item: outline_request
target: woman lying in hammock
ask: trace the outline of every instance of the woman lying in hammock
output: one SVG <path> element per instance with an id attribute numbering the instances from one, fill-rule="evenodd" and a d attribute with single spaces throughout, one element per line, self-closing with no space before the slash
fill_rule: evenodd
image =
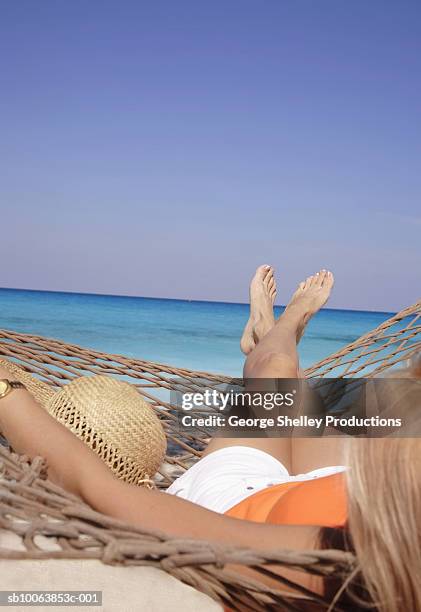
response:
<path id="1" fill-rule="evenodd" d="M 385 612 L 421 612 L 421 445 L 418 439 L 382 439 L 348 440 L 345 458 L 337 438 L 212 439 L 201 460 L 171 485 L 167 493 L 133 486 L 118 480 L 94 452 L 41 408 L 26 389 L 15 389 L 0 401 L 0 429 L 16 451 L 30 456 L 41 455 L 47 460 L 51 479 L 80 497 L 98 511 L 148 529 L 162 531 L 174 537 L 193 538 L 264 550 L 291 549 L 306 550 L 333 547 L 349 542 L 357 556 L 366 590 L 379 609 Z M 278 321 L 274 319 L 273 308 L 276 286 L 272 267 L 262 266 L 257 269 L 250 288 L 251 314 L 241 341 L 241 348 L 247 356 L 244 367 L 245 379 L 298 378 L 300 373 L 296 346 L 310 317 L 326 303 L 333 285 L 333 274 L 324 270 L 302 282 Z M 320 594 L 332 595 L 331 586 L 323 578 L 281 567 L 278 573 Z M 0 369 L 0 378 L 11 378 L 6 370 Z M 351 610 L 359 610 L 357 603 L 351 603 Z M 349 467 L 345 476 L 343 464 Z"/>

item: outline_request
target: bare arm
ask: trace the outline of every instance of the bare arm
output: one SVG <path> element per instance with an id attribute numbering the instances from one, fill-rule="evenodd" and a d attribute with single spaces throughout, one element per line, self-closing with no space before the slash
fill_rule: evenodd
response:
<path id="1" fill-rule="evenodd" d="M 147 529 L 163 531 L 172 536 L 194 538 L 266 550 L 276 550 L 282 548 L 314 548 L 317 532 L 316 528 L 265 525 L 224 516 L 172 495 L 127 484 L 116 478 L 99 457 L 67 429 L 48 414 L 26 390 L 16 389 L 0 401 L 0 430 L 16 451 L 30 456 L 41 455 L 46 459 L 50 478 L 54 481 L 83 499 L 96 510 Z M 306 575 L 282 570 L 283 574 L 291 578 L 300 578 L 301 583 L 312 588 Z M 4 376 L 0 369 L 0 377 Z"/>

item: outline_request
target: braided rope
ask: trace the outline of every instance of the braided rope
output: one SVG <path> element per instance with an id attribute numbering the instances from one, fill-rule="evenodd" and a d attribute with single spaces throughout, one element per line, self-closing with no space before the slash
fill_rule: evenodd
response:
<path id="1" fill-rule="evenodd" d="M 135 565 L 149 565 L 160 568 L 235 610 L 262 612 L 269 609 L 299 610 L 303 600 L 317 604 L 320 609 L 328 609 L 330 604 L 315 594 L 273 573 L 268 566 L 276 564 L 319 575 L 345 578 L 357 570 L 355 558 L 351 554 L 340 551 L 293 551 L 263 552 L 190 540 L 169 538 L 164 534 L 133 527 L 94 511 L 76 497 L 46 479 L 44 462 L 39 457 L 30 462 L 24 457 L 18 457 L 0 446 L 0 528 L 16 534 L 22 545 L 13 549 L 0 549 L 0 558 L 9 559 L 97 559 L 110 564 Z M 161 420 L 169 443 L 173 448 L 156 479 L 157 486 L 166 487 L 181 473 L 199 458 L 206 443 L 206 438 L 179 433 L 169 390 L 194 391 L 231 382 L 226 376 L 164 365 L 83 348 L 57 340 L 0 329 L 0 355 L 17 362 L 27 372 L 56 388 L 83 374 L 101 374 L 114 375 L 131 382 L 152 406 Z M 374 376 L 405 361 L 421 350 L 420 331 L 421 301 L 402 311 L 370 332 L 306 370 L 307 377 L 342 376 Z M 257 579 L 241 576 L 230 568 L 230 564 L 247 566 L 256 571 Z M 269 588 L 257 578 L 268 574 L 277 581 L 279 588 Z M 38 536 L 54 537 L 55 549 L 41 547 Z M 294 586 L 295 592 L 285 590 Z"/>
<path id="2" fill-rule="evenodd" d="M 339 551 L 303 551 L 281 550 L 274 552 L 258 551 L 188 539 L 170 538 L 163 533 L 135 527 L 95 511 L 75 496 L 45 478 L 45 462 L 39 456 L 30 463 L 26 457 L 16 455 L 0 445 L 0 528 L 17 535 L 21 545 L 15 548 L 0 548 L 0 559 L 96 559 L 108 564 L 150 566 L 160 569 L 236 610 L 261 610 L 269 604 L 287 609 L 297 597 L 318 603 L 325 610 L 330 603 L 310 591 L 271 572 L 267 566 L 274 564 L 323 576 L 345 576 L 356 567 L 353 555 Z M 258 575 L 270 572 L 277 581 L 280 588 L 271 588 L 254 579 L 242 576 L 228 568 L 231 564 L 252 567 Z M 54 548 L 45 546 L 39 536 L 54 538 Z M 285 586 L 296 586 L 296 594 L 285 591 Z M 242 600 L 241 608 L 237 601 L 240 596 Z"/>

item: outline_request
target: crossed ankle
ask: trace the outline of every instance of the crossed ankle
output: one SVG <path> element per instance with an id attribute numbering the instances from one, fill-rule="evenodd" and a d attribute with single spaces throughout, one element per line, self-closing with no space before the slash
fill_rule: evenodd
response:
<path id="1" fill-rule="evenodd" d="M 275 323 L 274 317 L 271 319 L 260 316 L 254 318 L 253 327 L 253 333 L 258 341 L 262 339 L 273 327 Z"/>
<path id="2" fill-rule="evenodd" d="M 286 308 L 286 309 L 278 319 L 277 324 L 288 325 L 289 327 L 298 329 L 307 323 L 311 315 L 309 311 L 306 311 L 299 307 L 292 304 Z"/>

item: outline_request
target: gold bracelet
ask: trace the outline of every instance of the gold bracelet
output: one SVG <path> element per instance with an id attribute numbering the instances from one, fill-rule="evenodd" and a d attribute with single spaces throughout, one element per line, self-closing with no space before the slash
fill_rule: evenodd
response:
<path id="1" fill-rule="evenodd" d="M 0 379 L 0 399 L 1 399 L 8 395 L 13 389 L 20 388 L 25 388 L 25 385 L 23 383 L 16 381 L 11 381 L 7 379 Z"/>

